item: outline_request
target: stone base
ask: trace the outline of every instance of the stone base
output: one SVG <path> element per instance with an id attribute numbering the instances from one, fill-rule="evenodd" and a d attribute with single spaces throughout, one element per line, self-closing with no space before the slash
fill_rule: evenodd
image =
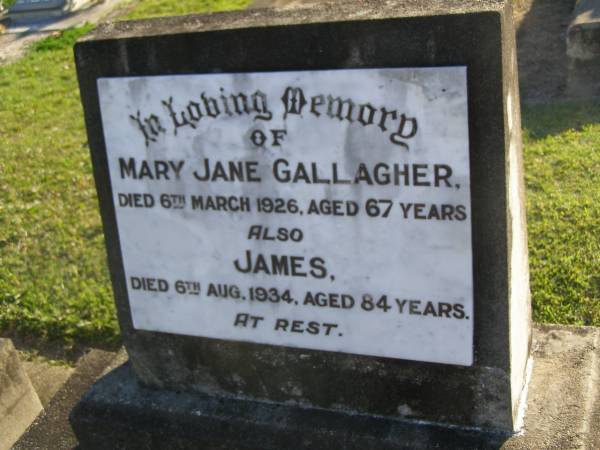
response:
<path id="1" fill-rule="evenodd" d="M 112 372 L 95 385 L 71 413 L 71 424 L 83 449 L 160 449 L 164 448 L 193 449 L 207 448 L 214 449 L 328 449 L 337 448 L 362 450 L 369 449 L 468 448 L 498 448 L 507 436 L 433 425 L 404 422 L 399 420 L 288 405 L 176 392 L 154 390 L 142 387 L 135 381 L 127 364 Z"/>
<path id="2" fill-rule="evenodd" d="M 588 327 L 538 326 L 534 328 L 533 369 L 529 385 L 523 431 L 511 436 L 483 430 L 467 429 L 304 407 L 298 405 L 269 403 L 178 392 L 153 390 L 142 387 L 134 379 L 127 364 L 106 375 L 92 387 L 72 412 L 70 419 L 82 449 L 161 449 L 165 448 L 190 449 L 290 449 L 372 449 L 479 448 L 531 449 L 536 448 L 600 448 L 600 398 L 598 391 L 600 384 L 600 329 Z"/>

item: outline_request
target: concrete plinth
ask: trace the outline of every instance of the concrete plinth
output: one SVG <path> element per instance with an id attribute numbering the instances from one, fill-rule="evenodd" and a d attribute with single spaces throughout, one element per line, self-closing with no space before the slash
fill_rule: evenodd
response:
<path id="1" fill-rule="evenodd" d="M 83 448 L 92 449 L 112 448 L 117 449 L 156 449 L 163 448 L 196 449 L 204 448 L 217 449 L 322 449 L 335 448 L 347 449 L 498 448 L 506 436 L 469 430 L 447 428 L 433 424 L 418 424 L 374 416 L 350 414 L 289 404 L 281 404 L 144 388 L 137 383 L 127 364 L 116 370 L 96 384 L 72 413 L 71 419 L 74 430 Z"/>
<path id="2" fill-rule="evenodd" d="M 534 330 L 534 351 L 530 369 L 527 403 L 521 409 L 526 412 L 523 429 L 515 435 L 500 434 L 480 429 L 447 427 L 430 423 L 405 421 L 369 415 L 351 414 L 293 404 L 283 404 L 145 388 L 136 382 L 127 365 L 122 366 L 109 374 L 92 387 L 71 414 L 71 421 L 80 443 L 86 449 L 114 448 L 143 449 L 166 448 L 212 449 L 253 448 L 269 449 L 292 448 L 322 449 L 329 448 L 355 449 L 486 448 L 526 449 L 553 448 L 600 448 L 600 406 L 598 393 L 600 366 L 600 329 L 585 327 L 536 326 Z"/>
<path id="3" fill-rule="evenodd" d="M 97 380 L 100 375 L 122 363 L 121 355 L 99 350 L 91 350 L 78 361 L 76 368 L 70 377 L 57 392 L 42 412 L 10 450 L 50 449 L 55 450 L 71 450 L 77 447 L 77 441 L 68 422 L 68 416 L 74 406 L 91 384 Z"/>

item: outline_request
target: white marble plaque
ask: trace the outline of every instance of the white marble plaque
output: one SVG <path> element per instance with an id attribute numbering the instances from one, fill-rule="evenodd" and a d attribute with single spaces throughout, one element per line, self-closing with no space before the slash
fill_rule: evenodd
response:
<path id="1" fill-rule="evenodd" d="M 471 366 L 473 355 L 473 309 L 471 223 L 466 71 L 465 66 L 421 69 L 371 69 L 108 78 L 98 81 L 103 126 L 122 255 L 134 327 L 138 329 L 275 345 Z"/>

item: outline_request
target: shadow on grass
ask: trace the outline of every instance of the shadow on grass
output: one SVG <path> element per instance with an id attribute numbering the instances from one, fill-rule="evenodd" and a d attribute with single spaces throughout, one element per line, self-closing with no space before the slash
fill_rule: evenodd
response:
<path id="1" fill-rule="evenodd" d="M 600 99 L 588 101 L 583 101 L 553 102 L 548 104 L 526 105 L 522 105 L 522 123 L 523 129 L 529 139 L 538 140 L 550 136 L 558 135 L 568 130 L 581 130 L 584 126 L 592 124 L 600 123 Z"/>
<path id="2" fill-rule="evenodd" d="M 62 340 L 53 340 L 41 337 L 6 331 L 0 331 L 0 338 L 5 338 L 10 339 L 16 349 L 27 354 L 31 358 L 41 357 L 45 359 L 56 361 L 60 361 L 70 366 L 74 366 L 80 358 L 91 348 L 103 350 L 112 352 L 116 352 L 122 345 L 120 340 L 116 341 L 112 339 L 108 342 L 100 337 L 92 341 L 80 340 L 79 339 L 69 343 Z"/>

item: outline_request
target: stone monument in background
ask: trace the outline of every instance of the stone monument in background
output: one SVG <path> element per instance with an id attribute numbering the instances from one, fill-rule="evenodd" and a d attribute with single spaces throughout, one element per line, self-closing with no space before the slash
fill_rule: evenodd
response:
<path id="1" fill-rule="evenodd" d="M 342 2 L 289 11 L 265 10 L 103 25 L 75 46 L 76 60 L 119 320 L 130 362 L 105 377 L 91 389 L 71 415 L 73 427 L 84 448 L 166 448 L 408 448 L 451 445 L 487 446 L 516 430 L 530 346 L 530 309 L 515 42 L 509 2 L 443 1 Z"/>
<path id="2" fill-rule="evenodd" d="M 8 13 L 11 20 L 18 22 L 26 22 L 37 21 L 56 18 L 65 15 L 84 4 L 92 1 L 90 0 L 16 0 L 8 9 Z"/>

